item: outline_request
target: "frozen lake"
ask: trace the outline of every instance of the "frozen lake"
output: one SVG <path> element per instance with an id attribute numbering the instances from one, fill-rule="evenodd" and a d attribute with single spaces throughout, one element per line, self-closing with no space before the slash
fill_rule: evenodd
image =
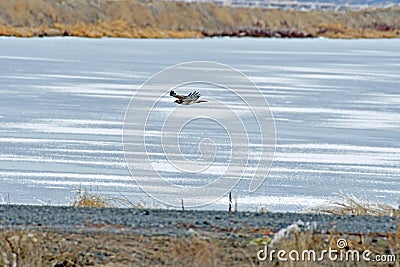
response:
<path id="1" fill-rule="evenodd" d="M 400 40 L 337 40 L 315 39 L 309 40 L 255 39 L 152 40 L 55 38 L 39 39 L 0 38 L 0 198 L 9 195 L 12 203 L 37 204 L 67 204 L 73 202 L 77 188 L 89 188 L 104 195 L 123 196 L 136 203 L 140 198 L 150 206 L 162 207 L 139 189 L 129 172 L 125 161 L 122 142 L 122 131 L 125 112 L 133 95 L 149 77 L 169 66 L 189 61 L 213 61 L 229 65 L 242 72 L 254 81 L 268 101 L 275 119 L 276 131 L 276 146 L 275 159 L 268 177 L 254 194 L 247 191 L 249 180 L 242 180 L 232 191 L 238 198 L 240 210 L 253 210 L 263 207 L 273 211 L 297 211 L 335 199 L 340 191 L 364 199 L 398 205 L 400 196 Z M 170 174 L 170 179 L 180 181 L 184 184 L 198 185 L 208 182 L 177 174 Z M 224 198 L 203 208 L 209 209 L 226 209 L 228 199 Z M 175 107 L 172 98 L 166 97 L 164 102 L 171 108 Z M 145 170 L 138 169 L 137 175 L 145 175 Z"/>

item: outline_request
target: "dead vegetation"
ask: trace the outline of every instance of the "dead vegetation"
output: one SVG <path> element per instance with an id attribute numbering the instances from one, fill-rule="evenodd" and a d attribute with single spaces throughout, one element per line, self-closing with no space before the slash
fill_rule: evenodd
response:
<path id="1" fill-rule="evenodd" d="M 327 249 L 338 250 L 338 256 L 342 252 L 344 256 L 347 251 L 357 251 L 360 256 L 360 261 L 350 261 L 342 260 L 332 261 L 327 257 L 324 258 L 325 260 L 318 263 L 308 261 L 292 262 L 292 266 L 359 266 L 365 266 L 370 263 L 363 260 L 361 255 L 365 251 L 372 251 L 368 257 L 372 260 L 383 255 L 391 257 L 391 261 L 385 262 L 374 262 L 375 266 L 399 266 L 400 262 L 400 226 L 397 226 L 397 231 L 394 233 L 366 233 L 352 234 L 333 232 L 326 234 L 317 233 L 312 231 L 300 231 L 294 232 L 288 237 L 282 239 L 279 243 L 275 243 L 270 249 L 290 251 L 295 250 L 300 252 L 312 250 L 316 252 L 317 257 L 321 256 L 322 251 Z M 273 262 L 278 266 L 289 266 L 279 261 L 275 258 Z M 345 247 L 338 249 L 338 244 L 339 240 L 344 240 Z M 323 261 L 325 265 L 321 265 Z"/>
<path id="2" fill-rule="evenodd" d="M 114 207 L 107 198 L 100 195 L 100 193 L 91 193 L 90 191 L 83 189 L 80 188 L 77 193 L 76 199 L 74 202 L 73 206 L 76 207 L 80 207 L 101 208 L 110 208 Z"/>
<path id="3" fill-rule="evenodd" d="M 391 266 L 398 266 L 400 262 L 400 226 L 395 233 L 368 233 L 350 234 L 335 232 L 324 234 L 311 231 L 295 231 L 271 245 L 270 241 L 264 242 L 254 242 L 254 232 L 262 233 L 266 229 L 253 229 L 247 232 L 234 232 L 236 236 L 228 237 L 224 231 L 213 231 L 189 230 L 187 235 L 158 235 L 152 236 L 129 233 L 122 233 L 102 232 L 98 231 L 101 226 L 97 226 L 97 231 L 87 232 L 83 231 L 71 232 L 53 231 L 45 229 L 11 230 L 2 229 L 0 233 L 0 266 L 125 266 L 287 266 L 349 266 L 349 262 L 341 261 L 332 261 L 326 256 L 323 261 L 316 262 L 310 261 L 283 262 L 278 260 L 276 256 L 271 260 L 260 261 L 257 257 L 257 252 L 266 246 L 270 249 L 290 251 L 295 250 L 301 252 L 307 250 L 315 250 L 318 256 L 327 248 L 338 249 L 337 244 L 339 239 L 346 239 L 346 247 L 338 251 L 359 251 L 360 255 L 367 250 L 371 251 L 370 259 L 374 259 L 375 255 L 396 255 L 396 261 L 390 262 Z M 388 262 L 380 264 L 376 262 L 377 266 L 388 266 Z M 360 266 L 367 264 L 361 260 Z"/>
<path id="4" fill-rule="evenodd" d="M 300 227 L 296 223 L 277 232 L 273 232 L 266 228 L 244 228 L 239 230 L 218 228 L 209 230 L 183 225 L 176 225 L 177 229 L 185 229 L 185 234 L 144 235 L 125 230 L 121 232 L 110 230 L 110 226 L 97 224 L 84 226 L 86 230 L 65 231 L 42 228 L 28 229 L 0 229 L 0 266 L 6 266 L 155 266 L 326 266 L 353 266 L 353 263 L 364 267 L 368 262 L 331 261 L 327 256 L 323 261 L 295 261 L 283 262 L 278 260 L 276 256 L 271 260 L 260 261 L 257 257 L 257 253 L 262 249 L 291 251 L 295 250 L 299 252 L 313 250 L 319 255 L 329 248 L 345 253 L 349 251 L 358 251 L 360 256 L 365 250 L 372 251 L 369 256 L 372 260 L 378 255 L 392 255 L 396 257 L 395 261 L 378 263 L 374 262 L 375 266 L 400 266 L 400 211 L 385 205 L 363 201 L 347 195 L 342 195 L 342 201 L 315 211 L 333 214 L 346 215 L 362 215 L 391 216 L 396 218 L 396 231 L 392 232 L 378 233 L 363 232 L 359 233 L 342 233 L 335 230 L 326 233 L 322 233 L 306 227 Z M 114 206 L 113 199 L 80 189 L 77 196 L 76 206 L 93 207 L 107 207 Z M 338 243 L 341 239 L 346 241 L 346 246 L 338 249 Z M 121 226 L 112 225 L 116 229 L 125 229 Z"/>
<path id="5" fill-rule="evenodd" d="M 389 38 L 400 37 L 400 7 L 343 12 L 311 11 L 292 11 L 223 7 L 205 3 L 189 3 L 162 1 L 132 0 L 123 1 L 91 0 L 16 0 L 14 1 L 0 1 L 0 35 L 7 36 L 29 37 L 36 36 L 74 36 L 98 38 L 107 36 L 112 37 L 135 38 L 190 38 L 203 37 L 202 32 L 207 32 L 209 36 L 219 36 L 222 32 L 255 31 L 264 31 L 303 32 L 307 35 L 337 38 Z"/>
<path id="6" fill-rule="evenodd" d="M 74 207 L 78 207 L 101 208 L 135 208 L 142 209 L 147 207 L 144 202 L 140 200 L 137 204 L 134 203 L 130 200 L 124 196 L 116 197 L 105 196 L 105 195 L 100 193 L 99 191 L 95 192 L 92 190 L 83 188 L 79 188 L 77 191 L 75 200 L 73 204 Z"/>
<path id="7" fill-rule="evenodd" d="M 235 241 L 234 239 L 220 240 L 216 238 L 188 237 L 156 236 L 148 236 L 133 234 L 108 234 L 62 233 L 51 231 L 25 230 L 3 230 L 0 234 L 0 266 L 63 266 L 67 267 L 78 266 L 206 266 L 233 266 L 229 264 L 245 266 L 251 266 L 253 260 L 251 256 L 255 254 L 255 248 L 242 248 L 246 246 L 246 240 Z"/>
<path id="8" fill-rule="evenodd" d="M 378 203 L 357 199 L 356 197 L 346 194 L 341 193 L 340 195 L 340 200 L 335 202 L 330 205 L 312 208 L 310 211 L 314 213 L 321 213 L 343 215 L 370 216 L 388 216 L 392 217 L 396 215 L 398 211 L 395 207 L 386 204 Z"/>

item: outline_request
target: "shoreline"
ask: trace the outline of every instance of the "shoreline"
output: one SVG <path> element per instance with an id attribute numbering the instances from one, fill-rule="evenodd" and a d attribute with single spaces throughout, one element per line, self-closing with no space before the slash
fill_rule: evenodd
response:
<path id="1" fill-rule="evenodd" d="M 15 27 L 5 27 L 0 25 L 0 37 L 32 38 L 71 37 L 93 38 L 97 39 L 106 38 L 143 39 L 209 39 L 221 37 L 246 38 L 274 39 L 313 39 L 317 38 L 338 39 L 396 39 L 400 38 L 400 31 L 370 31 L 363 33 L 339 33 L 321 34 L 302 31 L 290 30 L 274 30 L 253 28 L 213 32 L 203 31 L 179 31 L 155 29 L 136 29 L 130 33 L 121 34 L 117 32 L 113 34 L 105 33 L 101 30 L 79 32 L 66 28 L 65 30 L 52 28 L 46 29 L 37 28 L 31 29 Z"/>
<path id="2" fill-rule="evenodd" d="M 400 228 L 394 217 L 336 215 L 281 213 L 264 213 L 213 211 L 192 211 L 136 209 L 92 208 L 85 208 L 38 206 L 0 205 L 0 262 L 7 266 L 84 266 L 88 265 L 103 266 L 155 266 L 264 266 L 272 263 L 276 266 L 285 266 L 286 262 L 281 262 L 275 258 L 270 261 L 261 261 L 256 257 L 259 251 L 266 248 L 303 251 L 312 249 L 319 253 L 329 247 L 336 249 L 339 240 L 345 240 L 348 249 L 361 253 L 366 250 L 374 251 L 370 255 L 395 255 L 394 265 L 400 263 L 400 251 L 399 246 Z M 305 261 L 306 266 L 320 266 L 321 262 Z M 326 258 L 325 263 L 332 263 Z"/>
<path id="3" fill-rule="evenodd" d="M 71 229 L 81 229 L 90 228 L 94 226 L 98 228 L 109 226 L 112 231 L 118 229 L 131 229 L 135 231 L 145 229 L 150 234 L 174 232 L 176 229 L 190 227 L 205 229 L 227 229 L 238 230 L 255 229 L 268 227 L 272 231 L 277 231 L 299 221 L 311 227 L 313 231 L 328 233 L 333 230 L 340 232 L 356 234 L 361 232 L 372 233 L 395 232 L 398 228 L 395 216 L 349 215 L 344 215 L 320 213 L 271 212 L 234 211 L 230 212 L 219 210 L 173 210 L 138 208 L 104 208 L 86 207 L 19 205 L 8 204 L 0 206 L 0 228 L 4 229 L 10 227 L 14 229 L 35 228 L 61 229 L 65 227 Z"/>

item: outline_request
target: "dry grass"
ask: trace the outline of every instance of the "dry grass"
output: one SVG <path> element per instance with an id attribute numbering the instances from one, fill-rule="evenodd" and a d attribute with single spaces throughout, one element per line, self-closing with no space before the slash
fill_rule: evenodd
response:
<path id="1" fill-rule="evenodd" d="M 341 215 L 349 215 L 362 216 L 366 215 L 373 216 L 390 216 L 395 218 L 396 222 L 396 228 L 395 232 L 379 233 L 372 233 L 366 232 L 358 233 L 343 233 L 333 230 L 329 233 L 324 234 L 312 231 L 293 231 L 285 238 L 279 238 L 273 245 L 269 239 L 265 239 L 270 246 L 270 249 L 282 249 L 286 251 L 296 250 L 297 251 L 312 250 L 316 251 L 317 255 L 321 255 L 322 251 L 329 248 L 341 250 L 337 248 L 337 241 L 344 238 L 347 242 L 347 246 L 341 251 L 345 254 L 347 250 L 358 251 L 360 256 L 366 250 L 371 251 L 370 259 L 374 259 L 378 255 L 395 255 L 396 262 L 374 262 L 372 266 L 400 266 L 400 210 L 385 204 L 367 202 L 348 195 L 342 194 L 341 196 L 342 202 L 337 202 L 330 206 L 313 209 L 313 212 Z M 277 266 L 321 266 L 317 263 L 303 262 L 292 262 L 288 264 L 280 262 L 276 259 L 272 262 Z M 325 262 L 325 264 L 332 266 L 349 266 L 349 262 L 334 262 Z M 361 260 L 358 264 L 359 266 L 369 265 L 370 263 Z"/>
<path id="2" fill-rule="evenodd" d="M 373 216 L 394 216 L 399 211 L 394 207 L 390 205 L 380 203 L 376 203 L 357 199 L 356 197 L 349 195 L 344 194 L 340 194 L 341 200 L 332 204 L 332 205 L 313 208 L 312 207 L 311 212 L 318 213 L 322 213 L 344 215 L 353 215 L 362 216 L 366 215 Z"/>
<path id="3" fill-rule="evenodd" d="M 0 234 L 0 266 L 11 266 L 15 264 L 19 266 L 86 266 L 90 265 L 101 266 L 240 266 L 253 266 L 255 252 L 255 247 L 247 247 L 246 240 L 222 239 L 215 237 L 203 237 L 197 236 L 187 237 L 157 236 L 147 236 L 135 234 L 118 233 L 100 234 L 92 233 L 88 234 L 80 233 L 64 233 L 42 230 L 2 230 Z"/>
<path id="4" fill-rule="evenodd" d="M 64 233 L 44 229 L 40 230 L 4 230 L 0 231 L 0 266 L 12 266 L 14 262 L 18 266 L 86 266 L 90 265 L 101 266 L 323 266 L 349 266 L 349 262 L 332 262 L 326 257 L 326 261 L 313 263 L 309 261 L 301 262 L 280 262 L 276 257 L 271 261 L 257 261 L 257 251 L 264 248 L 264 244 L 254 244 L 249 232 L 241 234 L 237 237 L 226 237 L 226 232 L 196 230 L 189 235 L 181 236 L 166 235 L 158 236 L 148 236 L 131 233 L 105 232 L 94 231 L 88 232 Z M 269 248 L 277 250 L 296 250 L 301 252 L 305 250 L 315 250 L 317 254 L 327 248 L 337 249 L 336 243 L 339 238 L 344 238 L 347 242 L 346 250 L 356 250 L 361 253 L 366 250 L 371 250 L 372 255 L 386 255 L 393 254 L 397 256 L 397 261 L 391 266 L 398 266 L 400 262 L 400 230 L 399 226 L 397 232 L 389 234 L 349 234 L 334 232 L 327 234 L 316 233 L 311 231 L 303 231 L 295 232 Z M 387 266 L 387 264 L 377 264 L 374 266 Z M 364 266 L 366 262 L 361 262 L 359 266 Z"/>
<path id="5" fill-rule="evenodd" d="M 206 31 L 211 33 L 249 28 L 268 29 L 272 31 L 285 30 L 303 31 L 318 36 L 337 38 L 391 38 L 400 37 L 400 7 L 382 9 L 342 12 L 334 12 L 312 11 L 307 12 L 224 7 L 203 3 L 184 3 L 165 1 L 156 1 L 134 0 L 129 1 L 85 0 L 61 0 L 57 1 L 43 0 L 15 0 L 13 1 L 0 1 L 0 35 L 11 36 L 52 36 L 69 35 L 99 38 L 105 36 L 131 38 L 187 38 L 202 37 L 201 32 Z"/>
<path id="6" fill-rule="evenodd" d="M 337 241 L 340 239 L 345 239 L 348 245 L 341 251 L 344 253 L 349 250 L 358 251 L 360 256 L 364 251 L 368 250 L 372 252 L 369 258 L 373 259 L 377 255 L 396 255 L 396 261 L 389 264 L 387 263 L 374 263 L 374 266 L 399 266 L 400 262 L 400 227 L 397 227 L 397 232 L 395 233 L 378 234 L 372 233 L 348 234 L 344 233 L 334 232 L 327 234 L 316 233 L 311 231 L 293 233 L 290 238 L 284 239 L 269 249 L 272 249 L 289 251 L 294 250 L 301 252 L 307 250 L 314 250 L 317 256 L 321 255 L 322 251 L 329 248 L 340 251 L 342 250 L 337 248 Z M 321 266 L 321 263 L 313 263 L 309 261 L 301 262 L 293 262 L 290 264 L 280 262 L 275 258 L 273 262 L 276 266 Z M 338 262 L 329 261 L 329 257 L 325 257 L 325 265 L 334 266 L 354 266 L 355 262 L 349 264 L 349 262 Z M 368 263 L 362 260 L 358 263 L 360 267 L 368 265 Z"/>
<path id="7" fill-rule="evenodd" d="M 337 239 L 344 238 L 347 242 L 347 246 L 344 250 L 355 250 L 361 253 L 366 250 L 371 250 L 372 256 L 395 254 L 398 260 L 390 266 L 400 266 L 400 211 L 385 205 L 361 201 L 347 195 L 342 195 L 343 202 L 339 202 L 332 206 L 322 208 L 315 211 L 333 214 L 395 216 L 396 220 L 396 231 L 384 233 L 341 233 L 334 230 L 328 233 L 321 233 L 309 230 L 293 230 L 289 234 L 278 239 L 279 234 L 270 232 L 268 228 L 235 230 L 219 229 L 204 230 L 196 228 L 192 229 L 186 225 L 176 225 L 177 228 L 186 230 L 186 234 L 156 235 L 144 235 L 128 232 L 109 231 L 109 225 L 86 225 L 92 231 L 81 231 L 71 232 L 53 231 L 45 229 L 27 229 L 23 230 L 1 229 L 0 234 L 0 266 L 58 266 L 85 266 L 89 265 L 100 266 L 301 266 L 349 266 L 349 262 L 332 262 L 327 259 L 323 262 L 280 262 L 275 256 L 273 261 L 257 261 L 257 251 L 268 245 L 270 249 L 292 251 L 316 250 L 317 255 L 328 248 L 337 249 Z M 89 207 L 114 207 L 119 205 L 115 199 L 102 196 L 98 193 L 92 193 L 79 188 L 75 205 Z M 374 263 L 374 266 L 387 266 L 387 263 Z M 112 225 L 116 229 L 120 229 L 124 226 Z M 234 236 L 226 235 L 233 230 Z M 366 262 L 360 262 L 359 266 L 364 266 Z M 118 201 L 129 202 L 124 199 Z M 105 231 L 99 231 L 104 227 Z"/>
<path id="8" fill-rule="evenodd" d="M 74 202 L 73 206 L 76 207 L 82 207 L 101 208 L 110 208 L 114 207 L 109 201 L 107 198 L 102 196 L 98 193 L 92 193 L 84 189 L 80 188 L 77 193 L 77 196 L 75 201 Z"/>
<path id="9" fill-rule="evenodd" d="M 355 250 L 361 253 L 369 249 L 372 253 L 371 259 L 378 255 L 396 255 L 396 262 L 390 264 L 390 266 L 400 266 L 400 211 L 389 205 L 378 203 L 373 203 L 361 200 L 349 195 L 341 194 L 341 201 L 333 203 L 333 205 L 329 206 L 315 208 L 310 211 L 317 213 L 323 213 L 340 215 L 371 216 L 388 216 L 395 217 L 396 221 L 396 231 L 384 233 L 368 233 L 368 232 L 356 234 L 341 233 L 334 230 L 327 234 L 323 234 L 311 231 L 293 231 L 288 238 L 283 238 L 274 243 L 271 249 L 282 249 L 287 251 L 294 250 L 300 251 L 307 250 L 315 250 L 318 256 L 324 249 L 330 247 L 337 250 L 337 240 L 344 238 L 347 242 L 347 246 L 344 250 Z M 310 262 L 298 262 L 287 265 L 279 262 L 275 259 L 274 263 L 277 266 L 310 266 Z M 348 266 L 348 263 L 344 262 L 331 263 L 329 265 L 336 266 Z M 389 263 L 374 263 L 374 266 L 387 266 Z M 368 263 L 360 263 L 362 266 Z M 319 266 L 317 263 L 311 266 Z"/>
<path id="10" fill-rule="evenodd" d="M 314 208 L 310 211 L 316 213 L 323 213 L 339 215 L 370 216 L 387 216 L 394 217 L 396 221 L 396 231 L 384 233 L 371 233 L 367 232 L 359 233 L 344 233 L 334 230 L 325 234 L 309 230 L 304 231 L 298 230 L 289 231 L 281 237 L 277 238 L 278 234 L 273 235 L 273 239 L 268 236 L 252 240 L 252 244 L 261 245 L 261 244 L 269 246 L 269 249 L 282 250 L 288 251 L 295 250 L 301 252 L 305 250 L 312 250 L 316 251 L 317 255 L 321 255 L 322 251 L 330 248 L 337 249 L 337 241 L 344 238 L 347 242 L 347 246 L 343 250 L 343 254 L 348 250 L 358 251 L 361 256 L 365 250 L 370 250 L 372 253 L 370 257 L 372 260 L 377 255 L 395 255 L 397 261 L 390 263 L 390 266 L 400 266 L 400 211 L 389 205 L 364 201 L 349 195 L 341 194 L 341 200 L 329 206 Z M 302 262 L 280 262 L 275 258 L 272 263 L 267 262 L 275 266 L 320 266 L 322 263 Z M 347 262 L 327 262 L 323 265 L 336 266 L 349 266 Z M 373 266 L 388 266 L 388 262 L 376 263 Z M 361 261 L 358 265 L 363 266 L 368 263 Z"/>
<path id="11" fill-rule="evenodd" d="M 129 25 L 126 21 L 116 20 L 118 21 L 106 22 L 102 21 L 95 24 L 86 24 L 82 22 L 77 23 L 72 25 L 64 24 L 55 24 L 54 27 L 65 35 L 69 35 L 81 37 L 99 38 L 108 36 L 120 38 L 198 38 L 203 37 L 201 33 L 194 31 L 184 30 L 180 31 L 162 30 L 157 28 L 147 27 L 137 27 Z"/>
<path id="12" fill-rule="evenodd" d="M 80 188 L 77 191 L 76 198 L 73 204 L 74 207 L 78 207 L 101 208 L 116 208 L 120 207 L 129 208 L 137 208 L 142 209 L 147 207 L 144 202 L 140 200 L 137 204 L 134 203 L 127 198 L 123 196 L 119 197 L 111 197 L 103 195 L 99 192 L 94 192 L 91 190 Z"/>

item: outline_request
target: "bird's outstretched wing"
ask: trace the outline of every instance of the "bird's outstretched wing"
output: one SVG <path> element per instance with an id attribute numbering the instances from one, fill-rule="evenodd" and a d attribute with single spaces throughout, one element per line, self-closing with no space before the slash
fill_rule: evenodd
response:
<path id="1" fill-rule="evenodd" d="M 189 100 L 196 100 L 201 96 L 199 92 L 195 91 L 193 92 L 191 92 L 186 98 Z"/>

